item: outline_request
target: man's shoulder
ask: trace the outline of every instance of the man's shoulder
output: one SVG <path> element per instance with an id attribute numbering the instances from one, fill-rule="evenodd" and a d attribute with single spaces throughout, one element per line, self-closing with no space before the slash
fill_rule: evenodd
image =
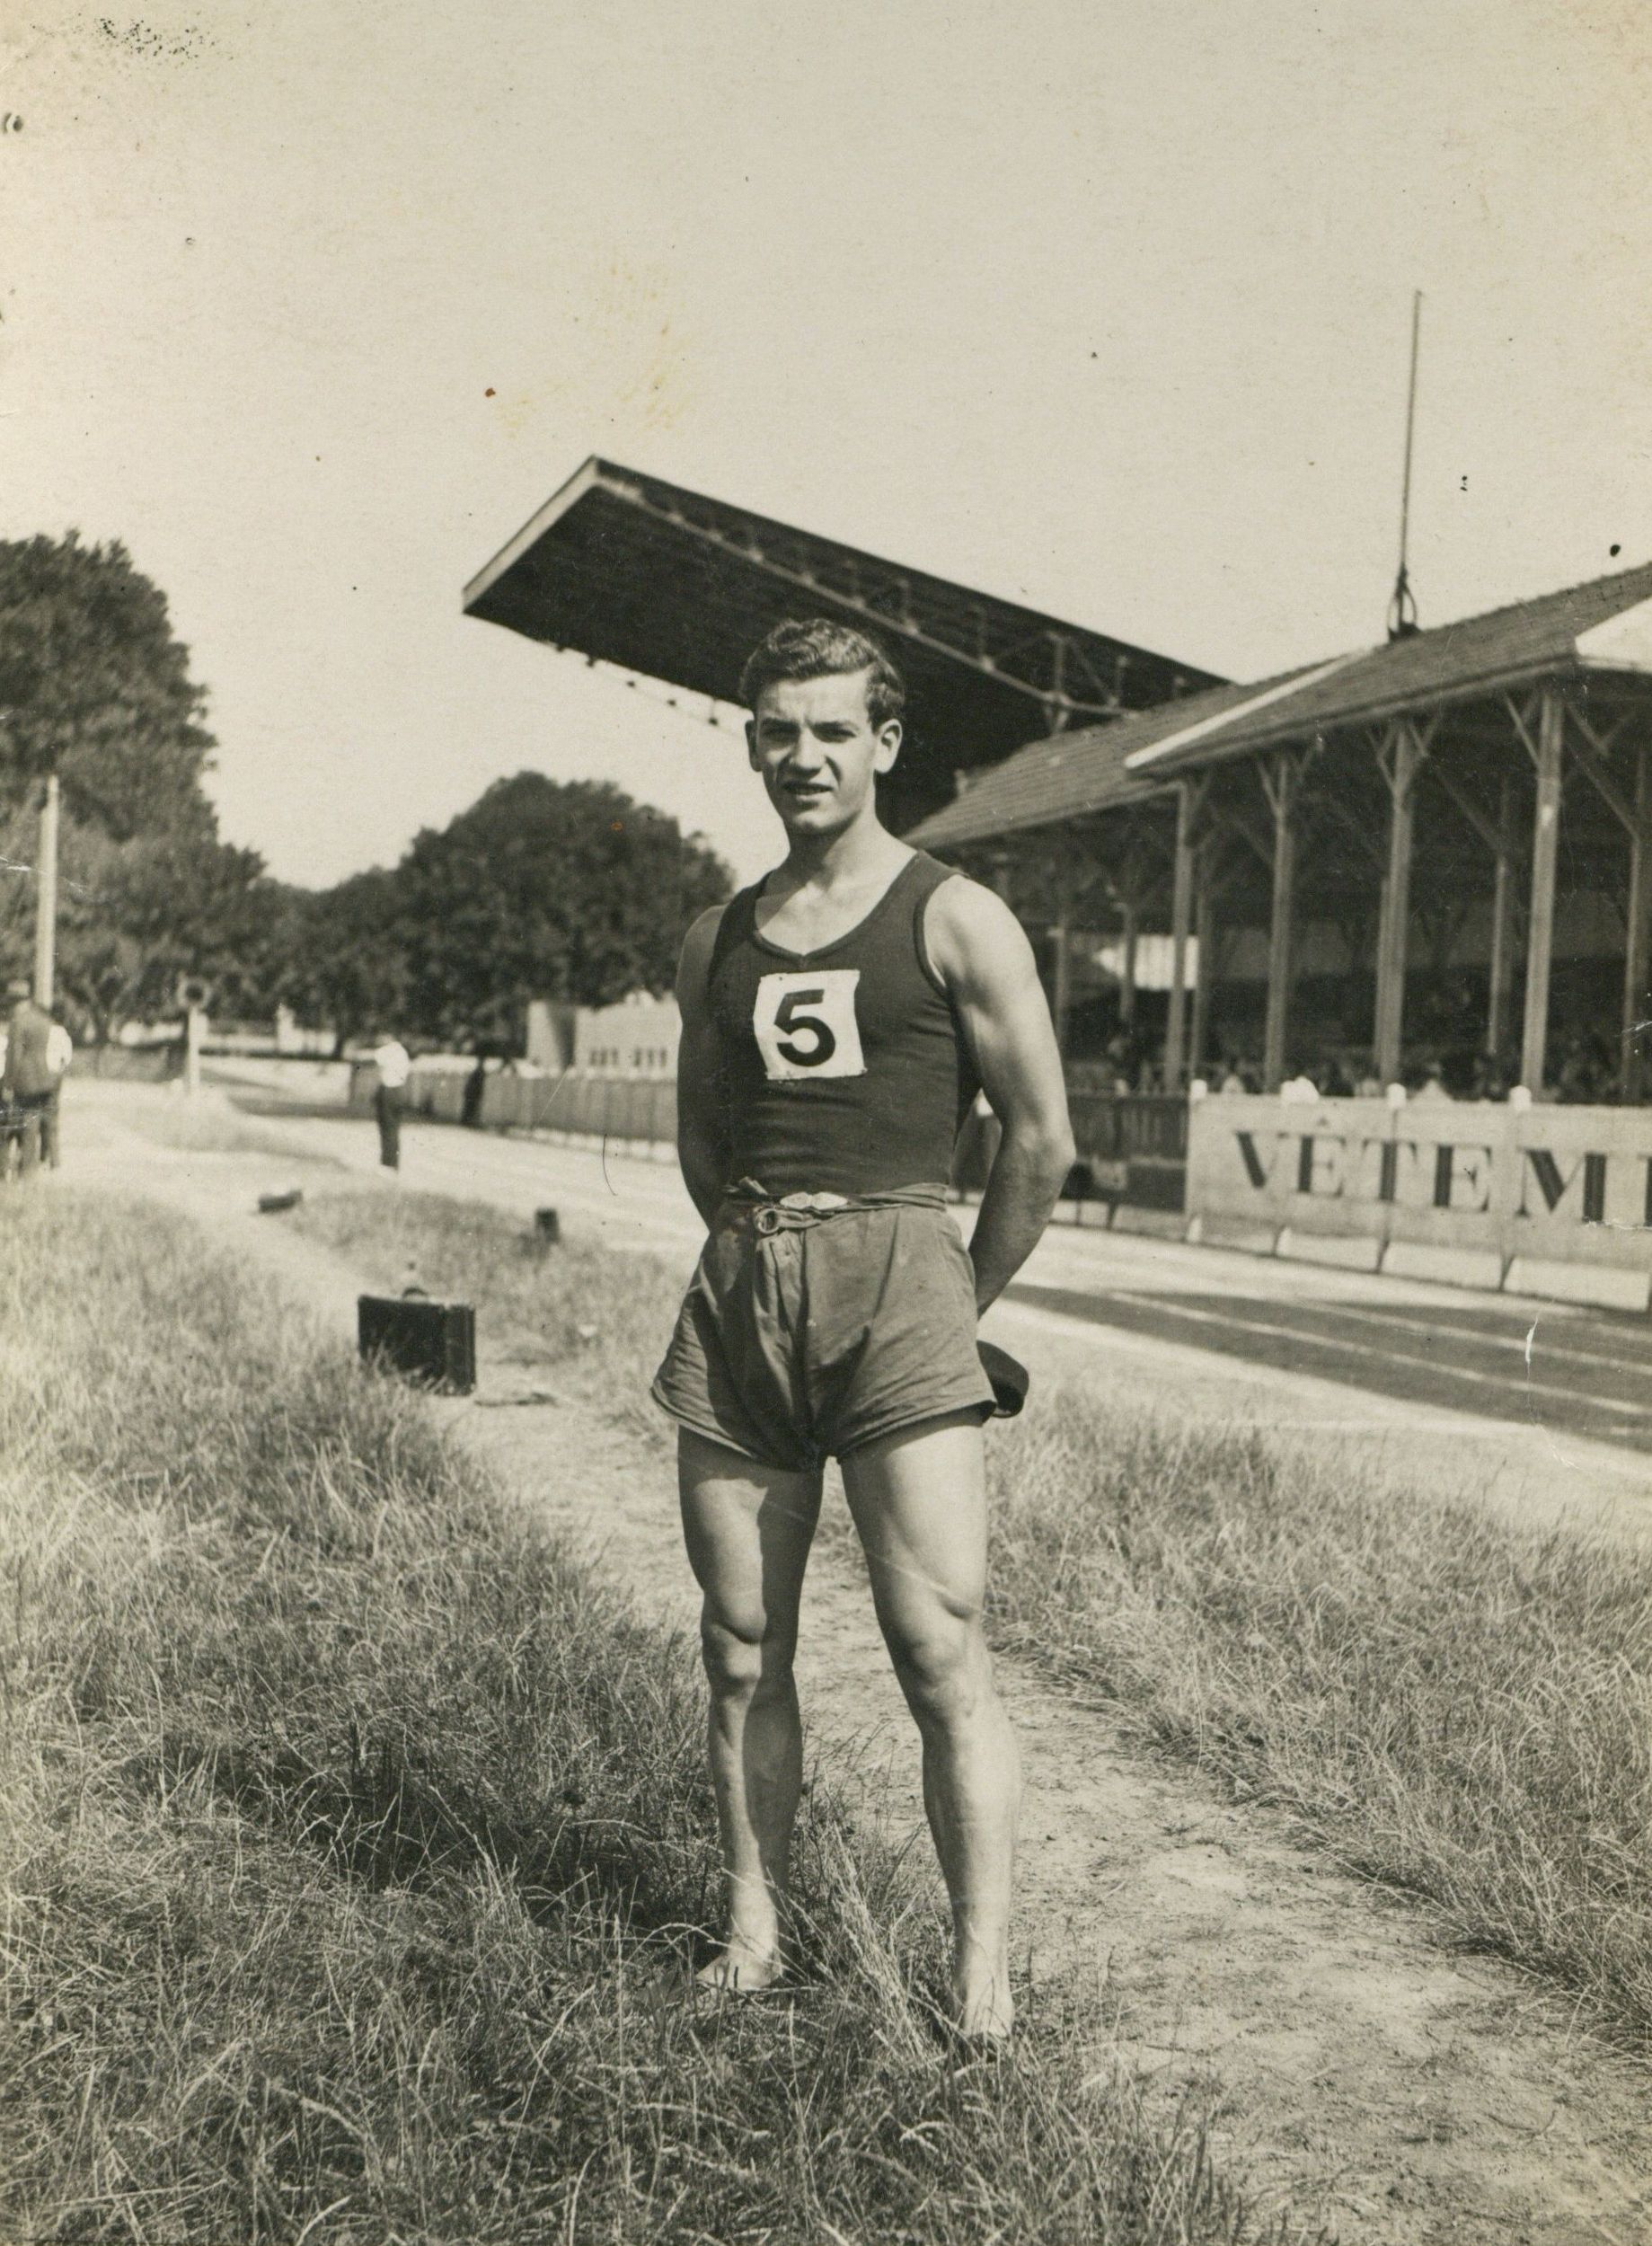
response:
<path id="1" fill-rule="evenodd" d="M 691 924 L 683 941 L 676 981 L 676 994 L 680 1007 L 685 1011 L 695 1008 L 704 997 L 718 935 L 734 899 L 704 909 Z"/>
<path id="2" fill-rule="evenodd" d="M 708 960 L 721 924 L 734 900 L 730 898 L 704 909 L 690 925 L 684 940 L 682 956 L 685 963 L 693 959 Z"/>
<path id="3" fill-rule="evenodd" d="M 926 902 L 924 940 L 939 971 L 945 977 L 950 965 L 959 972 L 1011 942 L 1025 942 L 1024 933 L 1013 913 L 993 889 L 951 868 L 940 868 L 945 878 L 938 882 Z"/>

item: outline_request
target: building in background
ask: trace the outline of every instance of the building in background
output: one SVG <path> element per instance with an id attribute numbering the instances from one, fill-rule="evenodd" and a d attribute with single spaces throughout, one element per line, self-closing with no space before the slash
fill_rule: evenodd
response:
<path id="1" fill-rule="evenodd" d="M 675 1079 L 681 1024 L 676 998 L 638 992 L 611 1006 L 593 1010 L 552 1001 L 530 1001 L 526 1017 L 526 1059 L 535 1067 L 556 1073 L 571 1070 Z"/>

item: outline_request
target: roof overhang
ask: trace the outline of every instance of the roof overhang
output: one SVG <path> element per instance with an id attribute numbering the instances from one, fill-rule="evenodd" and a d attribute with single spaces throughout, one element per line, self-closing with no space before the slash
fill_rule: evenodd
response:
<path id="1" fill-rule="evenodd" d="M 870 554 L 595 457 L 585 464 L 465 587 L 465 613 L 556 646 L 668 682 L 690 693 L 733 703 L 746 655 L 778 622 L 816 614 L 874 631 L 892 645 L 908 681 L 908 738 L 888 807 L 898 826 L 949 799 L 955 772 L 978 769 L 1063 725 L 1162 703 L 1185 689 L 1212 683 L 1210 674 L 1111 637 Z"/>

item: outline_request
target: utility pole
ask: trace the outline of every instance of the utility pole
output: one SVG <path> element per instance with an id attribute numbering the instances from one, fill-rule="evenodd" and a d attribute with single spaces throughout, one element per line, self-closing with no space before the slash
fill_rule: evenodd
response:
<path id="1" fill-rule="evenodd" d="M 59 780 L 55 770 L 47 776 L 39 827 L 36 919 L 34 950 L 34 996 L 36 1004 L 48 1012 L 51 1010 L 54 992 L 56 924 L 57 921 L 59 803 Z"/>

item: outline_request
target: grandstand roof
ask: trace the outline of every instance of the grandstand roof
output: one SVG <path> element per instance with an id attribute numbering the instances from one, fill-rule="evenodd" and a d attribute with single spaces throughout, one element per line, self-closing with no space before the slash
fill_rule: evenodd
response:
<path id="1" fill-rule="evenodd" d="M 1116 639 L 904 566 L 597 458 L 589 459 L 464 589 L 466 614 L 722 701 L 736 701 L 745 656 L 774 623 L 802 614 L 822 614 L 875 629 L 896 645 L 909 685 L 908 747 L 895 774 L 888 810 L 897 826 L 949 800 L 955 770 L 978 769 L 1065 721 L 1163 703 L 1184 689 L 1212 684 L 1212 674 Z"/>
<path id="2" fill-rule="evenodd" d="M 1652 564 L 1644 566 L 1246 685 L 1222 685 L 1170 705 L 1032 745 L 976 780 L 958 800 L 924 820 L 910 838 L 929 847 L 967 843 L 1138 800 L 1175 775 L 1232 757 L 1341 728 L 1510 688 L 1560 671 L 1652 673 Z"/>

